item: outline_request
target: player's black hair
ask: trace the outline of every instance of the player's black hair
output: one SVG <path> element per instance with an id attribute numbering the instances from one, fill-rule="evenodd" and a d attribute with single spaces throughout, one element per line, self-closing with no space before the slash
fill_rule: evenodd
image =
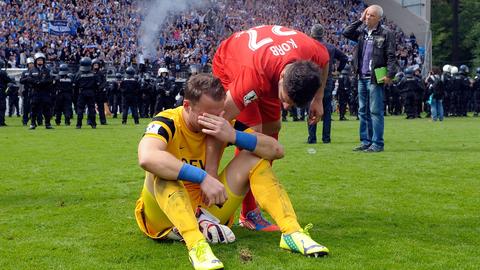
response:
<path id="1" fill-rule="evenodd" d="M 187 82 L 185 92 L 184 98 L 194 104 L 198 102 L 203 94 L 205 94 L 211 98 L 216 101 L 220 101 L 226 97 L 225 91 L 219 79 L 210 74 L 205 73 L 202 73 L 191 76 Z"/>
<path id="2" fill-rule="evenodd" d="M 292 99 L 296 106 L 300 107 L 304 106 L 311 101 L 319 88 L 321 83 L 320 75 L 321 71 L 318 65 L 317 65 L 311 61 L 296 61 L 289 66 L 285 72 L 283 80 L 284 86 L 287 91 L 288 96 Z"/>

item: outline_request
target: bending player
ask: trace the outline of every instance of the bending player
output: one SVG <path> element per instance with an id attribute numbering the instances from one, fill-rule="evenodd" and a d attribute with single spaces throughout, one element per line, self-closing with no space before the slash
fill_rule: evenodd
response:
<path id="1" fill-rule="evenodd" d="M 302 229 L 298 223 L 295 213 L 288 196 L 272 171 L 269 160 L 283 158 L 283 148 L 275 139 L 255 132 L 239 122 L 234 122 L 234 127 L 222 117 L 225 93 L 219 80 L 208 74 L 200 74 L 191 77 L 187 83 L 183 106 L 159 113 L 148 126 L 138 148 L 139 164 L 147 172 L 141 196 L 137 202 L 135 214 L 140 229 L 148 236 L 155 239 L 173 239 L 179 237 L 184 239 L 189 251 L 189 257 L 195 269 L 221 269 L 224 265 L 215 257 L 206 240 L 212 241 L 211 235 L 201 231 L 194 210 L 200 206 L 200 216 L 210 213 L 216 218 L 210 219 L 213 226 L 224 227 L 241 203 L 250 187 L 260 206 L 271 215 L 282 231 L 279 247 L 308 256 L 323 256 L 328 254 L 328 249 L 312 240 L 307 231 Z M 244 150 L 234 157 L 216 179 L 204 171 L 207 135 L 213 136 L 225 144 L 231 143 Z M 219 239 L 219 242 L 231 242 L 234 238 Z"/>
<path id="2" fill-rule="evenodd" d="M 309 124 L 316 124 L 323 114 L 323 95 L 328 73 L 329 54 L 324 45 L 301 32 L 277 25 L 264 25 L 235 33 L 221 43 L 216 52 L 213 61 L 213 74 L 220 79 L 227 93 L 224 117 L 229 121 L 235 118 L 258 132 L 277 138 L 281 127 L 280 114 L 282 105 L 286 110 L 293 105 L 300 107 L 310 104 Z M 279 228 L 265 220 L 257 208 L 254 197 L 249 192 L 243 203 L 240 219 L 240 225 L 249 229 L 265 231 L 275 231 Z M 214 176 L 218 170 L 218 164 L 221 154 L 221 143 L 209 139 L 206 171 Z"/>

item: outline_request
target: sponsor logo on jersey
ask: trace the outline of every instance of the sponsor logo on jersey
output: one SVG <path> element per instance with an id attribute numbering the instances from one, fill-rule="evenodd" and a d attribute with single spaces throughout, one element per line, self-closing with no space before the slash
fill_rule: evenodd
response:
<path id="1" fill-rule="evenodd" d="M 258 97 L 255 91 L 253 90 L 252 90 L 246 94 L 243 99 L 244 105 L 246 106 L 251 103 L 255 100 L 259 98 Z"/>
<path id="2" fill-rule="evenodd" d="M 152 123 L 148 125 L 146 129 L 145 133 L 153 134 L 157 135 L 159 130 L 161 126 L 161 125 L 153 123 Z"/>

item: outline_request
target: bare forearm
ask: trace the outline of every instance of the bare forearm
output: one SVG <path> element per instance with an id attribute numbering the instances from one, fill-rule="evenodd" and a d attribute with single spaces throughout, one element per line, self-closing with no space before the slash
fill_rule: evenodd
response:
<path id="1" fill-rule="evenodd" d="M 278 143 L 275 139 L 269 136 L 263 135 L 264 134 L 254 133 L 257 137 L 257 145 L 253 153 L 258 156 L 264 159 L 269 160 L 281 159 L 284 155 L 284 150 L 282 145 Z"/>
<path id="2" fill-rule="evenodd" d="M 206 158 L 206 162 L 205 169 L 208 174 L 213 175 L 217 175 L 218 173 L 219 162 L 224 150 L 223 143 L 214 137 L 212 136 L 207 136 L 207 142 L 206 140 L 207 149 L 206 154 L 207 152 Z"/>

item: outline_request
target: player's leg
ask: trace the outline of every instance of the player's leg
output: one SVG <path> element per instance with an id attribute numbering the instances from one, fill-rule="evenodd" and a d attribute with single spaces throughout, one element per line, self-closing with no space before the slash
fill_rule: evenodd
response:
<path id="1" fill-rule="evenodd" d="M 242 208 L 240 213 L 239 222 L 241 226 L 252 230 L 265 231 L 278 231 L 278 227 L 276 225 L 272 224 L 263 217 L 258 207 L 253 194 L 249 191 L 245 196 L 242 204 Z M 237 120 L 245 124 L 257 132 L 263 133 L 262 126 L 262 117 L 261 115 L 259 102 L 250 103 L 237 117 Z M 236 155 L 240 152 L 236 149 Z"/>
<path id="2" fill-rule="evenodd" d="M 296 215 L 290 200 L 286 192 L 273 172 L 270 163 L 266 160 L 259 160 L 255 166 L 250 170 L 249 174 L 250 186 L 255 197 L 262 208 L 269 213 L 278 225 L 282 233 L 280 244 L 281 248 L 300 253 L 307 256 L 323 256 L 328 254 L 329 250 L 325 247 L 312 240 L 307 230 L 312 227 L 310 223 L 303 231 L 298 223 Z"/>
<path id="3" fill-rule="evenodd" d="M 173 226 L 183 238 L 189 251 L 189 258 L 195 269 L 223 269 L 223 264 L 215 256 L 209 246 L 199 229 L 196 217 L 195 217 L 188 193 L 183 184 L 178 181 L 170 181 L 158 179 L 154 180 L 150 174 L 146 179 L 142 196 L 137 202 L 137 207 L 135 212 L 138 225 L 143 232 L 148 236 L 155 239 L 174 239 L 175 233 L 172 233 Z"/>

